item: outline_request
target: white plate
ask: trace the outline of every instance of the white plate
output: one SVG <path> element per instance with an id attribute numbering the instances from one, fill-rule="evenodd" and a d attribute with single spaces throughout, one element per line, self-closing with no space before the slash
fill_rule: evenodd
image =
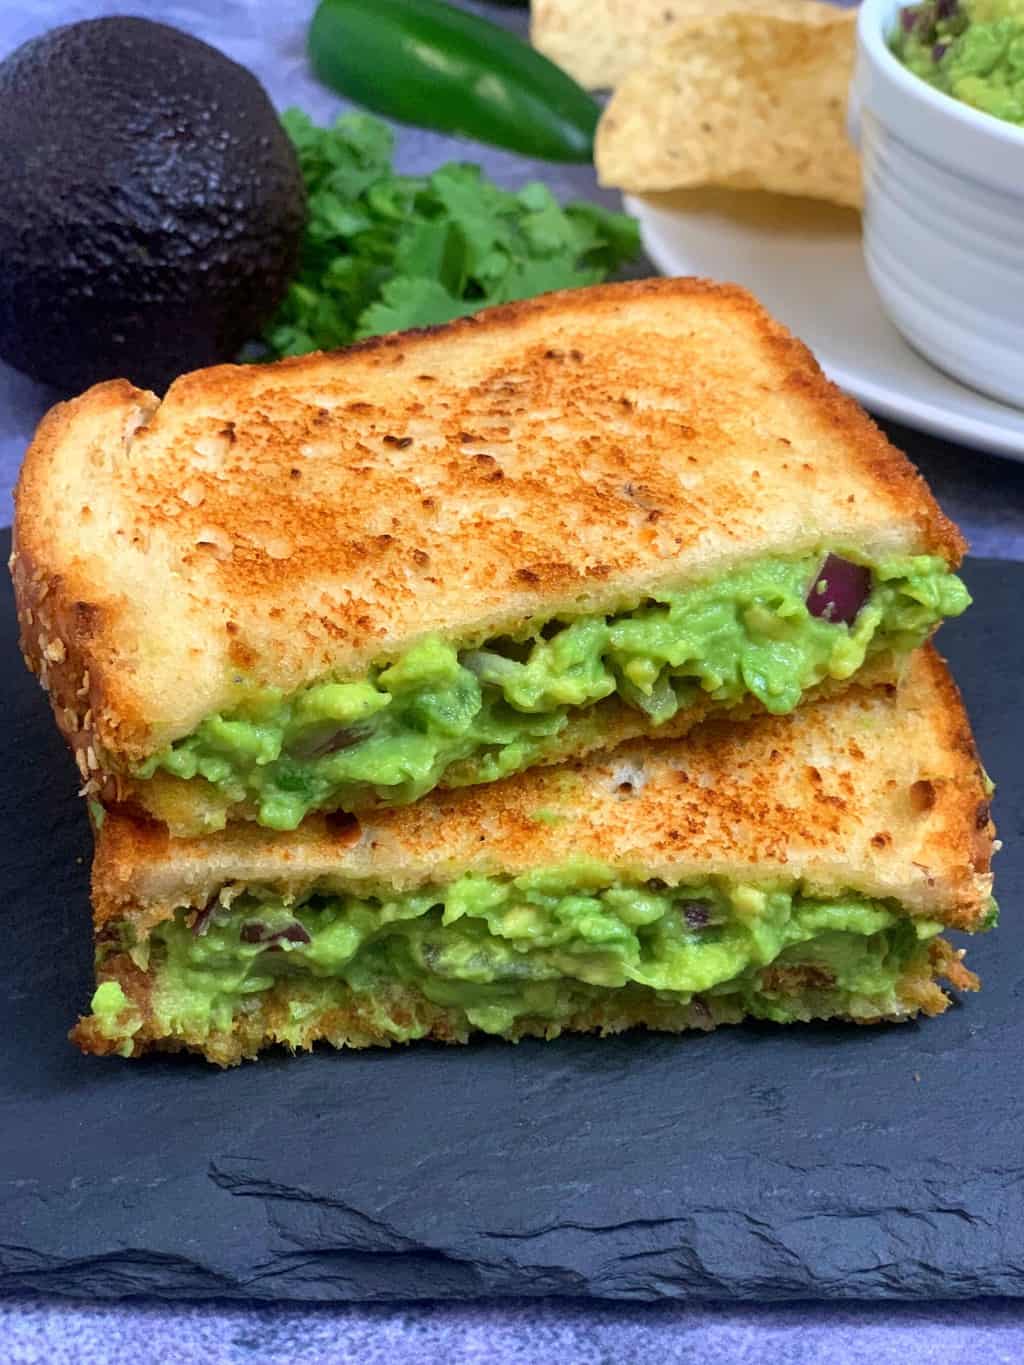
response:
<path id="1" fill-rule="evenodd" d="M 647 254 L 665 275 L 697 275 L 744 284 L 813 351 L 827 374 L 874 413 L 977 448 L 1024 460 L 1024 412 L 983 396 L 943 374 L 911 349 L 883 314 L 862 262 L 859 216 L 848 210 L 809 201 L 712 190 L 625 198 L 626 209 L 640 220 Z"/>

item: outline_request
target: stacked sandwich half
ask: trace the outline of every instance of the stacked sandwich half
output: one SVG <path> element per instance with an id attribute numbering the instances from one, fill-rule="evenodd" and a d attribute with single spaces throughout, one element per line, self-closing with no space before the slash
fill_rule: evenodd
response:
<path id="1" fill-rule="evenodd" d="M 93 892 L 98 988 L 73 1037 L 87 1052 L 131 1054 L 186 1047 L 227 1065 L 274 1043 L 346 1045 L 630 1028 L 703 1029 L 744 1018 L 894 1020 L 946 1007 L 940 977 L 962 988 L 977 984 L 940 930 L 985 928 L 992 917 L 988 788 L 956 690 L 928 637 L 969 601 L 955 572 L 963 545 L 909 465 L 861 412 L 826 382 L 809 354 L 740 290 L 680 279 L 580 290 L 493 310 L 454 325 L 264 367 L 221 367 L 180 378 L 162 400 L 121 380 L 96 387 L 43 420 L 20 477 L 12 564 L 25 653 L 75 754 L 96 835 Z"/>

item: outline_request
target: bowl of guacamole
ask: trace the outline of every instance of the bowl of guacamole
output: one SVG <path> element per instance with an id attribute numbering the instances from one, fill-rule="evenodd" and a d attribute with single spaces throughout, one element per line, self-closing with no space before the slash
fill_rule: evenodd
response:
<path id="1" fill-rule="evenodd" d="M 863 0 L 858 16 L 856 69 L 850 96 L 850 131 L 861 150 L 864 179 L 863 246 L 867 270 L 886 314 L 908 342 L 931 363 L 964 384 L 1007 405 L 1024 410 L 1024 192 L 1024 0 Z"/>
<path id="2" fill-rule="evenodd" d="M 1024 0 L 925 0 L 902 8 L 889 42 L 894 54 L 911 72 L 941 91 L 971 107 L 1024 128 Z"/>

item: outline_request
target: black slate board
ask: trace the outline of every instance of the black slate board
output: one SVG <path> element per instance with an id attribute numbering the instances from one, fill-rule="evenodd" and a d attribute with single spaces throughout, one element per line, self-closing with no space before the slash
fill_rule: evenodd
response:
<path id="1" fill-rule="evenodd" d="M 942 635 L 972 710 L 983 752 L 1000 789 L 996 812 L 1007 847 L 997 866 L 1004 927 L 973 945 L 970 962 L 985 976 L 985 990 L 935 1022 L 878 1029 L 755 1026 L 681 1039 L 648 1035 L 507 1045 L 485 1040 L 462 1050 L 425 1045 L 385 1052 L 276 1057 L 223 1074 L 194 1059 L 101 1060 L 80 1057 L 64 1034 L 91 991 L 86 875 L 90 842 L 72 768 L 53 729 L 43 696 L 19 664 L 6 576 L 0 589 L 0 761 L 5 837 L 0 862 L 4 948 L 0 1018 L 0 1292 L 349 1300 L 560 1294 L 629 1298 L 953 1297 L 1024 1294 L 1024 928 L 1022 916 L 1024 777 L 1018 700 L 1024 675 L 1024 566 L 975 561 L 966 573 L 978 604 Z"/>

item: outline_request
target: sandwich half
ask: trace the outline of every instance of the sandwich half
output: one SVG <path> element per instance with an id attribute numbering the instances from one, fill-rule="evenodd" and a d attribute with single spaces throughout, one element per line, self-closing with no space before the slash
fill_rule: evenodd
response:
<path id="1" fill-rule="evenodd" d="M 107 814 L 99 825 L 93 879 L 98 988 L 73 1037 L 87 1052 L 137 1056 L 151 1049 L 189 1049 L 227 1066 L 276 1043 L 298 1050 L 319 1041 L 356 1047 L 426 1038 L 463 1042 L 476 1030 L 510 1039 L 573 1030 L 706 1029 L 748 1017 L 778 1021 L 840 1018 L 866 1023 L 940 1013 L 948 1003 L 938 979 L 972 990 L 978 983 L 940 933 L 944 926 L 974 932 L 993 923 L 990 792 L 957 691 L 930 646 L 913 657 L 901 687 L 860 689 L 807 705 L 791 718 L 762 716 L 742 725 L 716 720 L 675 742 L 632 741 L 612 753 L 524 773 L 482 789 L 434 793 L 412 807 L 376 812 L 366 820 L 314 817 L 288 836 L 240 823 L 205 840 L 174 841 L 162 827 Z"/>
<path id="2" fill-rule="evenodd" d="M 82 774 L 84 794 L 104 804 L 128 804 L 190 837 L 241 819 L 292 831 L 312 812 L 408 804 L 437 786 L 477 785 L 646 734 L 679 735 L 712 711 L 792 711 L 810 692 L 895 676 L 901 659 L 969 600 L 955 573 L 964 546 L 917 474 L 858 407 L 826 381 L 810 354 L 740 289 L 691 280 L 652 280 L 556 294 L 495 309 L 444 327 L 267 366 L 219 367 L 177 379 L 162 401 L 122 380 L 101 385 L 47 415 L 28 453 L 18 487 L 12 563 L 24 655 L 46 688 Z"/>

